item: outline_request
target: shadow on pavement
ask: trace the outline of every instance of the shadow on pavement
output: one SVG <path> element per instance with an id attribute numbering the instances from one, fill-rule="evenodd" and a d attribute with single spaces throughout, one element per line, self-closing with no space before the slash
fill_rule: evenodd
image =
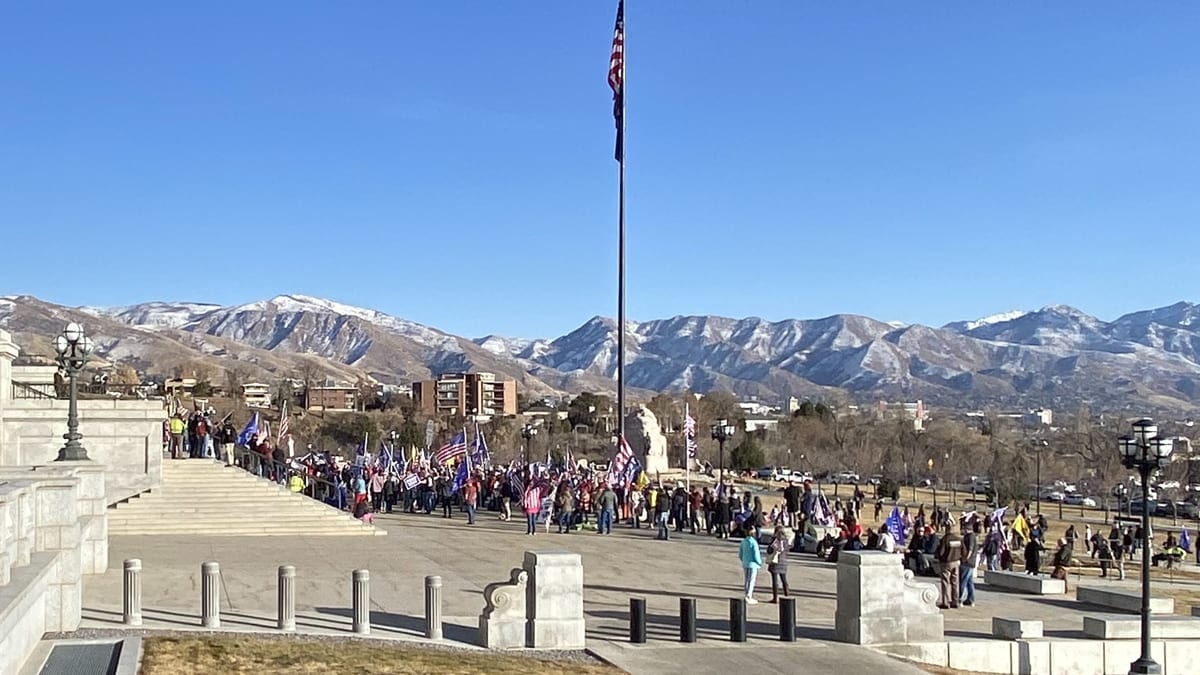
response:
<path id="1" fill-rule="evenodd" d="M 369 617 L 371 626 L 393 631 L 420 638 L 425 638 L 425 617 L 412 616 L 378 611 L 371 611 Z M 474 645 L 478 645 L 478 626 L 465 626 L 449 622 L 443 619 L 443 636 L 445 640 Z M 319 613 L 341 617 L 347 619 L 352 619 L 353 610 L 348 608 L 315 607 L 315 611 Z"/>

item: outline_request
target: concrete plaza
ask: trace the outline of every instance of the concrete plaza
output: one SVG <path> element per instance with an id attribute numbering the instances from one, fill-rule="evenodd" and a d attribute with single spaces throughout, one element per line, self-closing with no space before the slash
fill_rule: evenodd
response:
<path id="1" fill-rule="evenodd" d="M 654 529 L 634 530 L 623 524 L 606 537 L 590 532 L 524 534 L 524 522 L 501 522 L 488 512 L 472 527 L 458 514 L 450 521 L 435 515 L 381 515 L 377 522 L 388 529 L 391 536 L 366 538 L 306 536 L 252 537 L 139 536 L 111 538 L 111 566 L 106 574 L 85 579 L 83 627 L 113 627 L 121 622 L 121 559 L 141 558 L 145 626 L 177 629 L 200 624 L 200 563 L 213 560 L 221 563 L 223 627 L 232 630 L 274 630 L 277 565 L 296 565 L 298 629 L 314 633 L 350 631 L 352 569 L 370 569 L 374 636 L 423 640 L 424 576 L 436 574 L 443 578 L 445 637 L 449 643 L 473 644 L 485 584 L 508 579 L 508 570 L 521 565 L 524 550 L 569 550 L 582 555 L 585 575 L 585 607 L 589 648 L 632 673 L 664 673 L 744 667 L 803 672 L 853 667 L 855 673 L 884 667 L 896 672 L 919 672 L 914 668 L 864 648 L 832 642 L 836 568 L 805 554 L 790 557 L 789 576 L 797 604 L 799 642 L 790 644 L 778 642 L 777 607 L 767 603 L 770 577 L 763 572 L 757 596 L 763 604 L 748 607 L 749 642 L 739 646 L 727 641 L 728 599 L 741 594 L 741 574 L 735 542 L 682 533 L 665 542 L 654 540 Z M 988 591 L 980 585 L 978 606 L 946 612 L 946 637 L 977 640 L 990 636 L 992 615 L 1043 619 L 1047 636 L 1080 637 L 1082 612 L 1069 597 L 1047 598 Z M 697 598 L 699 644 L 679 644 L 677 616 L 680 596 Z M 645 597 L 648 611 L 648 644 L 627 643 L 629 598 Z"/>

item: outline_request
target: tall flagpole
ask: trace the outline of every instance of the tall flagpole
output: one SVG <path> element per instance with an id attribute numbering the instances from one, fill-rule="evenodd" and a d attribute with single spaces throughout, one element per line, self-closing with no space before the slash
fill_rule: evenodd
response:
<path id="1" fill-rule="evenodd" d="M 617 128 L 617 140 L 616 157 L 619 162 L 619 210 L 618 243 L 617 378 L 618 438 L 623 440 L 625 433 L 625 334 L 626 329 L 625 308 L 625 160 L 624 144 L 625 128 L 625 70 L 624 47 L 625 37 L 623 7 L 624 0 L 619 1 L 610 66 L 609 80 L 614 92 L 614 112 Z"/>

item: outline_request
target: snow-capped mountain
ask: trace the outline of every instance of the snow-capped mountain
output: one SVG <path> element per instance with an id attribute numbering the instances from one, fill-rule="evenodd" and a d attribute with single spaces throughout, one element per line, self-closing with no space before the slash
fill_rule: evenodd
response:
<path id="1" fill-rule="evenodd" d="M 1108 323 L 1065 305 L 1009 312 L 937 328 L 880 321 L 855 314 L 773 322 L 754 317 L 684 316 L 627 324 L 626 354 L 628 385 L 642 391 L 726 389 L 767 398 L 819 396 L 839 389 L 860 397 L 917 397 L 943 405 L 1044 405 L 1062 407 L 1087 402 L 1099 407 L 1196 407 L 1200 402 L 1200 305 L 1180 303 L 1168 307 L 1131 313 Z M 377 311 L 304 295 L 281 295 L 268 300 L 227 307 L 198 303 L 153 302 L 117 308 L 67 308 L 24 296 L 0 296 L 0 327 L 11 330 L 36 350 L 68 320 L 82 320 L 100 344 L 99 354 L 110 362 L 130 361 L 144 371 L 163 373 L 182 364 L 202 361 L 216 368 L 249 368 L 264 375 L 292 376 L 312 362 L 343 379 L 368 376 L 384 382 L 408 381 L 451 370 L 486 370 L 514 377 L 526 392 L 613 390 L 617 356 L 616 322 L 596 316 L 565 335 L 551 339 L 522 339 L 491 335 L 473 340 Z"/>

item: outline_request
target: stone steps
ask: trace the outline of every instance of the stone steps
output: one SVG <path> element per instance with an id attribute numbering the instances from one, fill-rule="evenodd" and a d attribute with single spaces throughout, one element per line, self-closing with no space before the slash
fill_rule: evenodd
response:
<path id="1" fill-rule="evenodd" d="M 301 494 L 292 493 L 285 487 L 237 468 L 206 460 L 166 460 L 162 470 L 162 486 L 138 497 L 116 505 L 108 510 L 108 530 L 110 535 L 150 535 L 183 534 L 239 536 L 313 535 L 317 536 L 386 534 L 386 530 L 363 524 L 351 516 Z"/>

